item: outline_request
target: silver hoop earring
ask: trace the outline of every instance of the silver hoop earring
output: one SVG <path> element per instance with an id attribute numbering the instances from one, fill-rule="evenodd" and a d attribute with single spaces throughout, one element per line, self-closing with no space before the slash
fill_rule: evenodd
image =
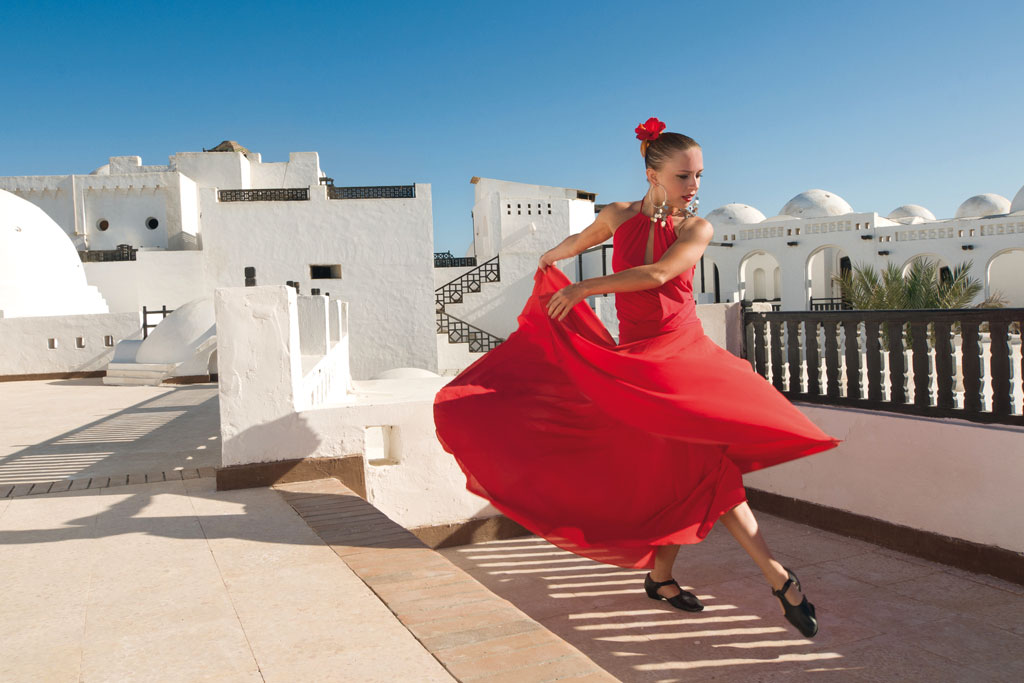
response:
<path id="1" fill-rule="evenodd" d="M 654 203 L 653 188 L 652 189 L 652 205 L 654 209 L 654 214 L 651 219 L 652 223 L 659 223 L 663 227 L 667 226 L 664 219 L 665 211 L 667 204 L 667 191 L 660 184 L 656 184 L 656 187 L 660 187 L 663 191 L 664 195 L 664 199 L 660 204 Z"/>

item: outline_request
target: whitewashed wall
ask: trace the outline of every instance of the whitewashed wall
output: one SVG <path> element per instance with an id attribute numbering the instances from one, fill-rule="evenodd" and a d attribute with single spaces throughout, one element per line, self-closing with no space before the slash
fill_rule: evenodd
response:
<path id="1" fill-rule="evenodd" d="M 501 281 L 483 284 L 481 292 L 466 295 L 462 303 L 445 305 L 447 313 L 500 337 L 506 337 L 517 328 L 516 319 L 532 291 L 539 257 L 571 234 L 577 233 L 592 223 L 595 215 L 593 201 L 576 199 L 577 190 L 502 181 L 484 178 L 475 183 L 474 226 L 478 263 L 482 263 L 498 253 Z M 570 259 L 557 264 L 571 279 L 575 278 L 575 262 Z"/>
<path id="2" fill-rule="evenodd" d="M 112 356 L 115 343 L 125 339 L 137 339 L 141 337 L 141 322 L 139 313 L 107 313 L 97 314 L 0 319 L 0 377 L 33 374 L 99 371 L 104 369 Z M 56 341 L 56 349 L 49 348 L 51 339 Z"/>
<path id="3" fill-rule="evenodd" d="M 948 536 L 1024 553 L 1024 536 L 1021 532 L 1020 492 L 1024 487 L 1024 429 L 995 425 L 982 425 L 961 420 L 926 418 L 873 411 L 797 404 L 800 410 L 827 433 L 845 441 L 835 449 L 744 476 L 748 486 Z"/>
<path id="4" fill-rule="evenodd" d="M 416 199 L 328 200 L 323 185 L 310 187 L 310 201 L 262 202 L 218 202 L 215 189 L 201 190 L 205 278 L 208 286 L 240 286 L 245 266 L 256 265 L 259 285 L 282 284 L 290 280 L 299 282 L 303 294 L 315 287 L 349 303 L 352 376 L 365 379 L 389 368 L 406 366 L 433 370 L 437 368 L 436 329 L 434 306 L 433 240 L 430 185 L 417 184 Z M 310 265 L 341 265 L 341 279 L 311 280 Z"/>
<path id="5" fill-rule="evenodd" d="M 189 251 L 142 250 L 136 254 L 137 261 L 83 263 L 89 284 L 97 287 L 106 300 L 111 311 L 116 312 L 141 311 L 142 305 L 157 309 L 164 305 L 172 309 L 209 293 L 211 289 L 206 285 L 202 251 Z"/>

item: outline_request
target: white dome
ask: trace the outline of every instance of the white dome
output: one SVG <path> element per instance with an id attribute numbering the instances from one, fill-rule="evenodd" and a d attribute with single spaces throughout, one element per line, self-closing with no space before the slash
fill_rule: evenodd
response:
<path id="1" fill-rule="evenodd" d="M 745 225 L 759 223 L 765 220 L 764 214 L 754 207 L 739 203 L 729 203 L 708 213 L 705 217 L 715 228 L 730 228 L 737 225 Z"/>
<path id="2" fill-rule="evenodd" d="M 792 198 L 779 212 L 780 215 L 792 216 L 798 218 L 815 218 L 841 215 L 854 212 L 852 207 L 843 199 L 836 194 L 819 189 L 812 189 L 801 193 Z"/>
<path id="3" fill-rule="evenodd" d="M 109 176 L 111 171 L 110 164 L 108 163 L 99 167 L 92 171 L 89 175 L 98 175 Z"/>
<path id="4" fill-rule="evenodd" d="M 139 363 L 166 364 L 183 362 L 192 358 L 200 345 L 216 333 L 214 306 L 212 296 L 206 296 L 191 301 L 179 307 L 157 325 L 139 347 L 134 360 Z"/>
<path id="5" fill-rule="evenodd" d="M 49 215 L 32 203 L 6 191 L 0 190 L 0 310 L 6 318 L 20 317 L 70 315 L 109 312 L 106 303 L 96 288 L 88 285 L 82 263 L 71 239 Z"/>
<path id="6" fill-rule="evenodd" d="M 887 218 L 906 224 L 923 222 L 936 220 L 934 214 L 926 208 L 922 206 L 914 204 L 906 204 L 898 207 L 888 214 Z"/>
<path id="7" fill-rule="evenodd" d="M 427 378 L 436 378 L 441 376 L 428 370 L 417 368 L 394 368 L 380 373 L 374 376 L 372 380 L 391 379 L 404 379 Z"/>
<path id="8" fill-rule="evenodd" d="M 1009 213 L 1011 209 L 1010 201 L 1000 195 L 992 193 L 986 193 L 973 196 L 964 201 L 957 210 L 955 215 L 956 219 L 981 217 L 992 215 L 1001 215 Z"/>
<path id="9" fill-rule="evenodd" d="M 1024 186 L 1015 194 L 1010 208 L 1010 212 L 1013 213 L 1020 211 L 1024 211 Z"/>

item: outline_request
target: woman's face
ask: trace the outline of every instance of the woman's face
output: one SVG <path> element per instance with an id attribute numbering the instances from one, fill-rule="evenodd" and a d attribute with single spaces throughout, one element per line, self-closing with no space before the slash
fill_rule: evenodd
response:
<path id="1" fill-rule="evenodd" d="M 660 170 L 647 169 L 648 179 L 661 185 L 667 193 L 669 207 L 684 209 L 698 192 L 703 171 L 702 149 L 698 148 L 691 149 L 679 151 L 669 157 Z M 662 193 L 655 188 L 653 196 L 654 200 L 660 202 Z"/>

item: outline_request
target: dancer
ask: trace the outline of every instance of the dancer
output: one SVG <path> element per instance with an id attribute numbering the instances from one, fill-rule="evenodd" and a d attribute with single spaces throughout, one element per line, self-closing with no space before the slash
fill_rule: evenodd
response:
<path id="1" fill-rule="evenodd" d="M 673 578 L 672 570 L 680 545 L 702 541 L 719 519 L 758 565 L 789 622 L 808 638 L 817 632 L 816 616 L 795 575 L 773 558 L 746 500 L 741 474 L 833 448 L 840 441 L 825 434 L 744 361 L 708 340 L 696 315 L 692 284 L 695 267 L 713 234 L 711 224 L 696 215 L 694 204 L 703 171 L 702 148 L 688 136 L 663 132 L 666 125 L 653 118 L 637 127 L 649 189 L 643 200 L 605 205 L 592 225 L 540 256 L 534 289 L 508 339 L 464 370 L 438 393 L 433 406 L 438 438 L 466 474 L 468 490 L 488 500 L 506 515 L 557 546 L 615 566 L 651 569 L 643 585 L 648 596 L 686 611 L 701 611 L 704 605 Z M 571 283 L 554 264 L 612 238 L 614 274 Z M 614 292 L 620 338 L 616 343 L 585 301 L 586 296 Z"/>

